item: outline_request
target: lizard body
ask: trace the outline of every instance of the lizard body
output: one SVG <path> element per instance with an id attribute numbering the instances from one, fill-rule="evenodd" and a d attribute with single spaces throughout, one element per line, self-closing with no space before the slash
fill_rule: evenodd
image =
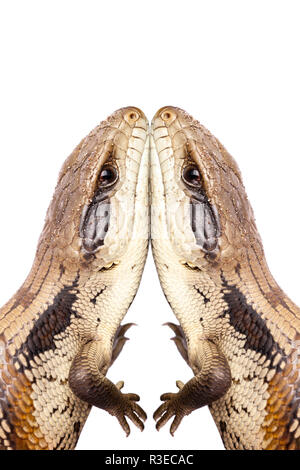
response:
<path id="1" fill-rule="evenodd" d="M 300 310 L 279 287 L 270 272 L 265 259 L 262 243 L 257 230 L 252 209 L 248 200 L 237 164 L 218 140 L 196 120 L 179 108 L 165 107 L 157 112 L 152 122 L 153 142 L 151 146 L 152 214 L 152 247 L 161 285 L 180 325 L 169 324 L 175 334 L 175 343 L 195 375 L 188 383 L 177 382 L 179 392 L 162 394 L 163 403 L 154 414 L 159 430 L 172 416 L 171 433 L 175 432 L 183 417 L 201 406 L 208 405 L 227 449 L 300 449 Z"/>
<path id="2" fill-rule="evenodd" d="M 142 430 L 145 413 L 137 404 L 138 395 L 121 393 L 122 382 L 115 385 L 106 378 L 107 370 L 120 352 L 126 340 L 125 334 L 130 325 L 120 324 L 137 290 L 146 257 L 148 240 L 148 181 L 147 122 L 143 113 L 135 107 L 119 109 L 93 130 L 75 149 L 63 165 L 40 239 L 32 269 L 22 286 L 0 311 L 0 449 L 73 449 L 92 406 L 97 406 L 116 416 L 126 433 L 130 432 L 126 415 Z"/>

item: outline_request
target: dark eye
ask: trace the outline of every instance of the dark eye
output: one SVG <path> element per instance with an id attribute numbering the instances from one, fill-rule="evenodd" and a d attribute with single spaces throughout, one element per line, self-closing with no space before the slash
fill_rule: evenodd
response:
<path id="1" fill-rule="evenodd" d="M 194 165 L 189 165 L 182 169 L 182 178 L 185 183 L 190 186 L 196 187 L 200 187 L 202 184 L 202 178 L 200 172 L 196 166 Z"/>
<path id="2" fill-rule="evenodd" d="M 100 187 L 108 187 L 112 185 L 117 181 L 118 177 L 118 172 L 116 168 L 112 166 L 105 166 L 101 171 L 98 178 L 98 183 Z"/>

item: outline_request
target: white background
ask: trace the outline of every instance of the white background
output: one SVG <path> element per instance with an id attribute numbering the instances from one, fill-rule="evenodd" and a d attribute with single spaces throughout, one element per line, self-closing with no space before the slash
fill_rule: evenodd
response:
<path id="1" fill-rule="evenodd" d="M 0 162 L 0 204 L 1 230 L 0 301 L 2 305 L 23 282 L 30 268 L 46 210 L 53 192 L 59 170 L 64 160 L 82 138 L 101 120 L 118 108 L 129 105 L 141 107 L 150 119 L 159 107 L 169 104 L 182 107 L 208 127 L 221 141 L 238 161 L 264 244 L 268 261 L 275 278 L 292 299 L 300 304 L 299 279 L 299 237 L 300 151 L 299 142 L 300 84 L 299 61 L 300 32 L 299 25 L 299 1 L 184 0 L 70 1 L 12 0 L 0 3 L 1 72 L 0 77 L 0 127 L 1 133 Z M 125 380 L 125 391 L 138 392 L 149 417 L 143 434 L 132 424 L 130 437 L 126 438 L 116 419 L 101 410 L 93 409 L 79 440 L 78 449 L 223 449 L 221 440 L 207 408 L 201 409 L 185 419 L 172 439 L 167 426 L 157 433 L 151 415 L 159 404 L 160 393 L 176 390 L 175 380 L 187 381 L 193 375 L 169 339 L 172 331 L 160 325 L 167 321 L 174 321 L 174 317 L 161 291 L 150 253 L 138 294 L 125 319 L 139 324 L 128 333 L 130 338 L 118 360 L 109 371 L 108 376 L 112 381 Z"/>

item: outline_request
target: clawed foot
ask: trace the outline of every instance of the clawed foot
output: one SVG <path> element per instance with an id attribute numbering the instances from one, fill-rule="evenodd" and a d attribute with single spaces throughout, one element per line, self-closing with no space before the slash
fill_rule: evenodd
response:
<path id="1" fill-rule="evenodd" d="M 136 403 L 141 398 L 136 394 L 131 393 L 125 394 L 120 392 L 120 398 L 118 406 L 113 410 L 109 412 L 116 417 L 125 432 L 127 437 L 130 433 L 130 428 L 126 419 L 127 416 L 142 432 L 144 428 L 143 421 L 147 420 L 147 416 L 143 409 Z M 119 355 L 125 343 L 128 339 L 125 335 L 128 329 L 135 324 L 133 323 L 129 323 L 120 326 L 115 335 L 112 354 L 111 365 Z M 117 389 L 120 390 L 124 387 L 124 381 L 119 381 L 116 385 Z"/>
<path id="2" fill-rule="evenodd" d="M 155 411 L 153 417 L 156 422 L 157 420 L 156 427 L 158 431 L 174 416 L 175 416 L 170 428 L 170 432 L 172 437 L 180 424 L 184 416 L 185 416 L 191 412 L 191 410 L 187 410 L 185 406 L 181 404 L 180 396 L 178 391 L 178 393 L 166 393 L 161 395 L 160 399 L 165 402 Z M 176 382 L 177 387 L 181 390 L 185 385 L 180 381 Z"/>
<path id="3" fill-rule="evenodd" d="M 144 411 L 136 402 L 140 400 L 140 397 L 136 394 L 131 393 L 125 394 L 121 393 L 121 399 L 119 405 L 116 409 L 111 412 L 118 420 L 123 429 L 128 437 L 130 433 L 130 428 L 126 419 L 127 416 L 142 432 L 144 428 L 143 420 L 144 421 L 148 418 Z M 124 386 L 124 382 L 119 382 L 115 385 L 119 390 Z"/>

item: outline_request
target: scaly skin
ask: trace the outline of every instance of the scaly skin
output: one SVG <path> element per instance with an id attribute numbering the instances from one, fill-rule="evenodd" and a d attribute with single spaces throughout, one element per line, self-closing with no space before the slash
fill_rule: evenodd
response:
<path id="1" fill-rule="evenodd" d="M 167 106 L 157 112 L 152 123 L 153 142 L 151 148 L 152 212 L 152 246 L 161 286 L 181 326 L 169 324 L 175 333 L 175 344 L 195 374 L 188 383 L 177 382 L 180 391 L 162 395 L 163 403 L 154 414 L 158 430 L 172 417 L 171 434 L 175 432 L 183 417 L 201 406 L 208 405 L 227 449 L 300 449 L 300 310 L 279 287 L 269 271 L 251 207 L 247 198 L 239 170 L 234 160 L 216 138 L 183 110 Z M 192 168 L 196 179 L 191 178 L 188 168 Z"/>
<path id="2" fill-rule="evenodd" d="M 121 350 L 126 340 L 124 335 L 129 326 L 120 324 L 138 288 L 147 252 L 148 238 L 148 179 L 147 120 L 138 108 L 124 108 L 117 111 L 92 131 L 76 148 L 63 165 L 40 239 L 32 269 L 24 283 L 14 296 L 0 311 L 0 449 L 74 449 L 92 405 L 97 406 L 116 416 L 126 433 L 130 432 L 126 415 L 142 430 L 146 414 L 136 403 L 138 395 L 121 393 L 123 382 L 114 385 L 104 375 Z M 103 168 L 116 168 L 118 177 L 113 186 L 105 186 Z"/>

